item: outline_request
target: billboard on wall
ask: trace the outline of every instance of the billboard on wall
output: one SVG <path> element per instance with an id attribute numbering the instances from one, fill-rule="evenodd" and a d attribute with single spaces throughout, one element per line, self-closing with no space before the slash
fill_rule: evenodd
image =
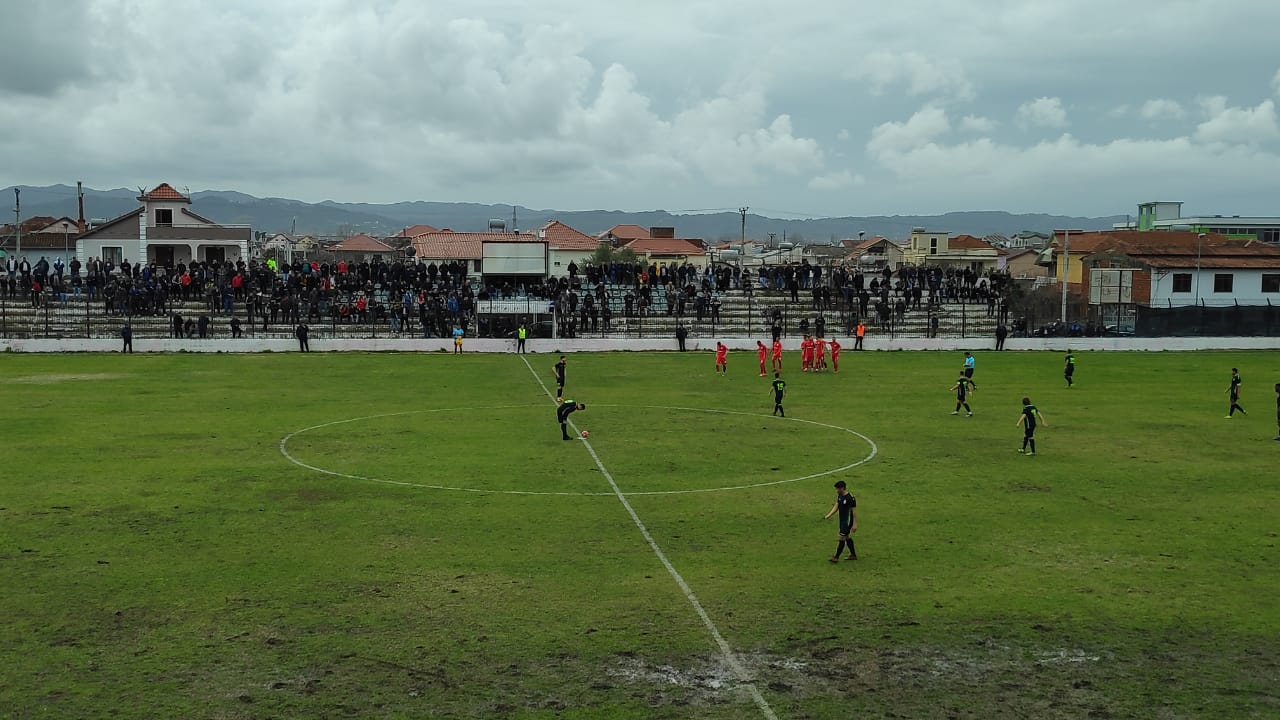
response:
<path id="1" fill-rule="evenodd" d="M 1129 269 L 1092 268 L 1090 272 L 1089 303 L 1095 305 L 1120 304 L 1132 304 L 1133 274 L 1135 270 Z"/>
<path id="2" fill-rule="evenodd" d="M 545 242 L 515 241 L 510 242 L 498 241 L 485 241 L 483 245 L 483 272 L 487 275 L 532 275 L 545 276 L 547 272 L 547 247 Z"/>

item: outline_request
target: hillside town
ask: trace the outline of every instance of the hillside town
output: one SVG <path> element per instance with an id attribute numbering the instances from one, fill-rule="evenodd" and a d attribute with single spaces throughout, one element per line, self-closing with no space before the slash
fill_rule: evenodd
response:
<path id="1" fill-rule="evenodd" d="M 1280 218 L 1182 217 L 1180 203 L 1140 204 L 1136 220 L 1102 232 L 1053 228 L 982 237 L 918 227 L 904 237 L 852 237 L 825 244 L 749 237 L 744 216 L 741 238 L 714 244 L 678 233 L 678 228 L 618 224 L 608 228 L 576 228 L 556 219 L 526 231 L 495 218 L 485 228 L 451 228 L 415 223 L 386 238 L 361 233 L 330 240 L 220 223 L 193 210 L 191 197 L 163 182 L 139 194 L 136 209 L 94 224 L 85 220 L 82 199 L 75 216 L 23 218 L 0 229 L 4 335 L 69 337 L 111 333 L 111 324 L 161 325 L 174 338 L 292 333 L 299 324 L 328 325 L 331 333 L 448 336 L 456 330 L 483 337 L 509 337 L 521 327 L 540 336 L 621 335 L 804 335 L 830 327 L 840 333 L 875 332 L 912 335 L 1140 334 L 1156 326 L 1153 313 L 1165 312 L 1164 332 L 1270 334 L 1272 306 L 1280 297 Z"/>

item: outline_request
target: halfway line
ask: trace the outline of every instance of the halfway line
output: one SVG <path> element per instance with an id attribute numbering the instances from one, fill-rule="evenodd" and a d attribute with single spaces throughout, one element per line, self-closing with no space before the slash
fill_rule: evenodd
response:
<path id="1" fill-rule="evenodd" d="M 676 569 L 658 545 L 588 440 L 580 438 L 596 465 L 654 553 L 680 588 L 710 633 L 732 671 L 752 697 L 762 713 L 769 720 L 778 720 L 776 715 L 752 680 L 750 674 L 738 661 L 732 650 L 688 584 Z M 521 355 L 522 360 L 549 399 L 555 402 L 554 396 L 525 357 Z M 571 419 L 567 422 L 580 437 L 580 432 Z"/>

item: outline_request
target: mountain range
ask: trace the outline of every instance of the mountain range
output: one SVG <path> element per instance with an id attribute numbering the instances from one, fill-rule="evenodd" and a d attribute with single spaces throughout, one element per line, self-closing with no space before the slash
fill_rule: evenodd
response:
<path id="1" fill-rule="evenodd" d="M 393 235 L 408 225 L 421 224 L 458 231 L 481 232 L 488 229 L 490 220 L 502 220 L 511 230 L 513 206 L 419 201 L 381 204 L 329 202 L 310 203 L 284 198 L 261 198 L 234 191 L 196 191 L 179 190 L 190 195 L 194 211 L 219 223 L 242 224 L 270 233 L 295 231 L 299 234 L 330 236 L 361 232 L 379 236 Z M 765 240 L 771 232 L 780 241 L 823 243 L 864 235 L 904 238 L 916 227 L 982 237 L 994 234 L 1012 235 L 1021 231 L 1049 232 L 1063 228 L 1087 230 L 1109 229 L 1129 216 L 1073 217 L 1043 214 L 1014 214 L 1001 211 L 970 211 L 931 215 L 912 215 L 786 219 L 747 214 L 746 237 Z M 713 242 L 737 239 L 742 233 L 742 219 L 738 212 L 675 214 L 665 211 L 630 212 L 611 210 L 570 211 L 538 210 L 516 206 L 515 227 L 526 231 L 538 228 L 554 218 L 592 236 L 618 224 L 674 227 L 678 236 L 700 238 Z M 76 189 L 66 185 L 20 186 L 23 218 L 42 215 L 77 217 Z M 86 217 L 93 221 L 109 219 L 137 208 L 138 189 L 96 190 L 85 188 Z M 12 186 L 2 192 L 12 195 Z"/>

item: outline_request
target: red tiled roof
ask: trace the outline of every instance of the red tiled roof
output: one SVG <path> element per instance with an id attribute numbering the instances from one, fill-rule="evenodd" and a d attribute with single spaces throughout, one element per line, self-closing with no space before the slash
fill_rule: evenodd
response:
<path id="1" fill-rule="evenodd" d="M 1073 234 L 1069 237 L 1069 249 L 1072 254 L 1096 255 L 1100 256 L 1121 255 L 1152 267 L 1176 268 L 1195 268 L 1198 259 L 1200 267 L 1237 268 L 1267 268 L 1280 267 L 1280 248 L 1250 239 L 1233 239 L 1214 233 L 1206 233 L 1202 239 L 1195 231 L 1147 231 L 1123 230 Z M 1060 246 L 1062 238 L 1056 237 L 1053 244 Z"/>
<path id="2" fill-rule="evenodd" d="M 137 199 L 145 201 L 166 200 L 173 200 L 190 202 L 190 199 L 180 193 L 167 183 L 162 183 L 144 194 Z"/>
<path id="3" fill-rule="evenodd" d="M 640 254 L 646 253 L 664 255 L 690 255 L 705 254 L 705 248 L 703 242 L 695 239 L 663 238 L 646 238 L 633 239 L 622 244 L 619 249 L 629 249 Z"/>
<path id="4" fill-rule="evenodd" d="M 51 216 L 34 216 L 20 222 L 20 224 L 23 234 L 29 234 L 37 232 L 57 222 L 57 219 Z M 14 225 L 11 223 L 0 226 L 0 233 L 5 234 L 15 233 Z"/>
<path id="5" fill-rule="evenodd" d="M 961 234 L 949 237 L 947 243 L 949 249 L 982 250 L 990 250 L 994 248 L 991 244 L 980 238 L 965 234 Z"/>
<path id="6" fill-rule="evenodd" d="M 357 234 L 332 247 L 331 250 L 335 252 L 395 253 L 393 248 L 381 241 L 366 234 Z"/>
<path id="7" fill-rule="evenodd" d="M 414 237 L 412 241 L 416 258 L 427 260 L 438 259 L 483 259 L 483 246 L 485 242 L 541 242 L 541 239 L 529 234 L 487 233 L 457 233 L 446 230 L 426 234 Z"/>
<path id="8" fill-rule="evenodd" d="M 599 240 L 583 233 L 557 220 L 551 220 L 541 230 L 541 235 L 550 248 L 565 250 L 595 250 L 600 244 Z"/>
<path id="9" fill-rule="evenodd" d="M 852 250 L 865 250 L 870 248 L 881 242 L 888 240 L 880 235 L 865 239 L 860 242 L 854 239 L 848 239 L 841 242 L 844 246 Z"/>
<path id="10" fill-rule="evenodd" d="M 1201 257 L 1198 261 L 1194 256 L 1157 256 L 1131 255 L 1132 259 L 1154 268 L 1183 269 L 1193 269 L 1197 267 L 1208 269 L 1280 269 L 1280 252 L 1274 255 L 1258 257 L 1222 256 Z"/>
<path id="11" fill-rule="evenodd" d="M 646 228 L 632 224 L 619 224 L 599 234 L 598 237 L 602 239 L 610 235 L 619 240 L 625 241 L 650 237 L 650 231 Z"/>
<path id="12" fill-rule="evenodd" d="M 1073 254 L 1091 254 L 1104 251 L 1109 251 L 1130 255 L 1224 255 L 1267 255 L 1280 253 L 1279 249 L 1256 240 L 1228 238 L 1216 233 L 1206 233 L 1202 240 L 1195 231 L 1161 231 L 1113 230 L 1082 233 L 1072 233 L 1068 239 L 1069 251 Z M 1061 248 L 1063 238 L 1059 232 L 1052 242 L 1055 248 Z"/>
<path id="13" fill-rule="evenodd" d="M 414 224 L 403 229 L 393 237 L 407 238 L 411 238 L 430 233 L 438 232 L 438 229 L 428 225 L 422 224 Z"/>

